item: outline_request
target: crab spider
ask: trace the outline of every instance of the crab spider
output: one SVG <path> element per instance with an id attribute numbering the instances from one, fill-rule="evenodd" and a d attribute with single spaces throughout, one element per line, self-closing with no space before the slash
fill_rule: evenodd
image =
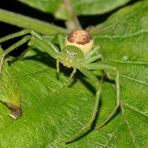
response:
<path id="1" fill-rule="evenodd" d="M 93 47 L 93 40 L 89 34 L 85 31 L 82 30 L 70 33 L 65 40 L 64 44 L 61 35 L 59 35 L 57 37 L 60 49 L 49 41 L 48 39 L 33 31 L 26 30 L 22 30 L 22 31 L 12 34 L 6 36 L 0 39 L 0 43 L 4 42 L 13 38 L 19 37 L 20 36 L 24 36 L 22 39 L 11 46 L 7 49 L 5 51 L 3 55 L 4 57 L 7 55 L 16 48 L 29 41 L 29 45 L 31 45 L 35 47 L 44 51 L 56 60 L 56 64 L 58 74 L 60 70 L 60 63 L 69 68 L 73 68 L 73 70 L 69 78 L 69 82 L 67 86 L 72 82 L 72 79 L 77 70 L 78 70 L 84 75 L 88 78 L 92 80 L 96 89 L 96 99 L 92 113 L 92 114 L 89 120 L 86 124 L 85 126 L 84 126 L 70 138 L 66 140 L 66 144 L 74 141 L 79 138 L 83 135 L 90 130 L 91 130 L 93 122 L 95 121 L 98 111 L 99 103 L 101 92 L 101 86 L 103 82 L 103 79 L 104 73 L 101 80 L 99 81 L 98 77 L 91 71 L 96 70 L 107 72 L 108 71 L 113 71 L 115 74 L 116 97 L 116 106 L 103 123 L 96 128 L 99 128 L 106 124 L 113 116 L 117 110 L 120 105 L 120 97 L 119 78 L 119 74 L 118 70 L 114 67 L 110 65 L 102 64 L 101 62 L 102 58 L 101 54 L 98 53 L 99 45 L 94 48 Z"/>

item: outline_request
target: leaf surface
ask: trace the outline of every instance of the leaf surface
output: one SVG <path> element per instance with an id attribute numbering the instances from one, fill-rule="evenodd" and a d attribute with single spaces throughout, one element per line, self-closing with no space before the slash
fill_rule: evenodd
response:
<path id="1" fill-rule="evenodd" d="M 93 0 L 81 0 L 77 1 L 75 0 L 71 0 L 71 4 L 74 9 L 75 13 L 78 15 L 91 15 L 102 14 L 108 12 L 117 8 L 125 4 L 131 0 L 128 0 Z M 37 0 L 17 0 L 19 1 L 26 4 L 30 6 L 38 9 L 44 12 L 51 13 L 55 15 L 57 17 L 61 19 L 68 19 L 69 15 L 69 12 L 66 11 L 67 7 L 64 3 L 64 0 L 47 0 L 45 1 L 41 0 L 35 1 Z M 58 12 L 58 16 L 57 14 Z"/>
<path id="2" fill-rule="evenodd" d="M 95 45 L 100 45 L 100 52 L 104 58 L 104 64 L 113 65 L 119 69 L 120 76 L 121 98 L 122 105 L 120 110 L 111 121 L 99 130 L 93 130 L 77 141 L 68 145 L 64 143 L 65 139 L 72 136 L 77 131 L 86 123 L 90 117 L 94 104 L 95 98 L 88 84 L 82 75 L 78 75 L 76 83 L 70 88 L 65 87 L 59 91 L 59 89 L 66 80 L 67 78 L 64 68 L 60 75 L 60 80 L 57 80 L 55 66 L 55 60 L 47 56 L 35 53 L 37 52 L 28 53 L 26 60 L 18 61 L 12 65 L 14 69 L 13 73 L 19 83 L 22 94 L 22 105 L 23 113 L 22 117 L 17 120 L 13 120 L 7 116 L 9 110 L 0 103 L 0 147 L 13 147 L 19 148 L 24 146 L 28 148 L 33 147 L 96 147 L 100 148 L 105 147 L 127 147 L 125 148 L 140 147 L 147 148 L 148 144 L 147 140 L 148 134 L 148 107 L 147 103 L 148 97 L 147 93 L 148 91 L 148 55 L 148 3 L 146 0 L 135 5 L 123 9 L 112 16 L 104 23 L 96 27 L 92 33 L 95 40 Z M 115 103 L 115 91 L 112 83 L 105 81 L 103 87 L 97 122 L 98 125 L 104 120 L 114 107 Z M 120 63 L 121 61 L 125 63 Z"/>

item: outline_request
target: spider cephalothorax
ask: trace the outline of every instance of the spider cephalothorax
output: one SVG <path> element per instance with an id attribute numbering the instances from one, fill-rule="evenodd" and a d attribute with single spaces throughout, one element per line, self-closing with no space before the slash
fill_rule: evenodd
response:
<path id="1" fill-rule="evenodd" d="M 64 47 L 60 53 L 59 54 L 58 58 L 60 63 L 61 63 L 65 66 L 69 68 L 71 67 L 75 68 L 77 67 L 81 67 L 83 65 L 84 61 L 84 55 L 83 53 L 79 48 L 72 45 L 67 45 L 69 46 Z"/>

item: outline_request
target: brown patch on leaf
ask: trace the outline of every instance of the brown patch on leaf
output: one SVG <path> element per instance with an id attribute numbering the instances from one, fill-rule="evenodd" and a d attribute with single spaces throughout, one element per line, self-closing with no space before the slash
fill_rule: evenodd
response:
<path id="1" fill-rule="evenodd" d="M 21 116 L 22 112 L 21 107 L 16 106 L 12 104 L 6 103 L 8 104 L 6 104 L 11 111 L 12 111 L 10 116 L 15 119 L 19 118 Z"/>

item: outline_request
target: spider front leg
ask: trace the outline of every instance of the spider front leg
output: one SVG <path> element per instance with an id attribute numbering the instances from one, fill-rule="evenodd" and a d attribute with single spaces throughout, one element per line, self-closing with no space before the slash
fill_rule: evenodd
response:
<path id="1" fill-rule="evenodd" d="M 14 50 L 18 47 L 22 45 L 31 39 L 31 35 L 26 35 L 31 32 L 29 31 L 31 30 L 24 30 L 11 34 L 7 35 L 1 38 L 0 39 L 0 43 L 2 43 L 15 38 L 22 36 L 25 36 L 23 38 L 12 45 L 6 49 L 5 49 L 3 53 L 3 57 L 7 56 L 10 52 Z"/>
<path id="2" fill-rule="evenodd" d="M 18 47 L 24 44 L 30 40 L 31 42 L 32 40 L 31 45 L 32 45 L 38 48 L 38 47 L 44 51 L 48 53 L 49 49 L 51 48 L 55 50 L 58 50 L 56 49 L 55 49 L 54 45 L 47 41 L 47 39 L 45 39 L 40 35 L 33 31 L 29 30 L 24 30 L 11 34 L 7 35 L 1 38 L 0 39 L 0 44 L 9 40 L 19 37 L 23 36 L 23 38 L 12 45 L 4 51 L 4 56 L 8 55 L 10 52 L 14 50 Z M 45 46 L 43 45 L 44 43 L 45 45 Z"/>

